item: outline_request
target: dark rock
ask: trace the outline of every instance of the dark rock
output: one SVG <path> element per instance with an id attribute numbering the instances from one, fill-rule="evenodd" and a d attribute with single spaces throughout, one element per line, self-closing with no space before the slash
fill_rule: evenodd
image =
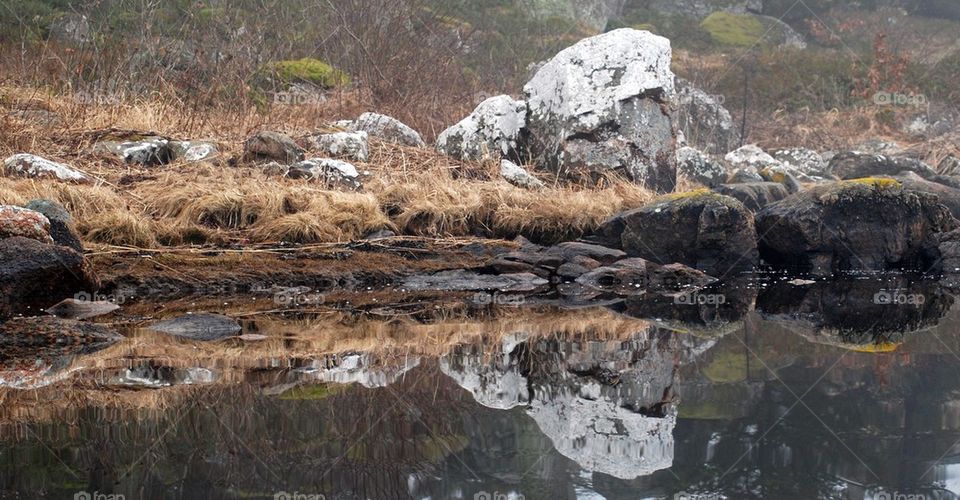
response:
<path id="1" fill-rule="evenodd" d="M 681 263 L 717 277 L 755 268 L 757 261 L 756 233 L 752 214 L 742 203 L 733 198 L 703 190 L 687 193 L 664 196 L 643 207 L 619 215 L 604 224 L 598 234 L 609 242 L 622 227 L 619 246 L 631 256 L 637 256 L 660 264 Z"/>
<path id="2" fill-rule="evenodd" d="M 734 198 L 741 202 L 751 211 L 755 212 L 770 204 L 781 200 L 790 195 L 786 188 L 783 184 L 772 182 L 760 182 L 758 183 L 728 184 L 722 185 L 713 190 L 717 193 Z"/>
<path id="3" fill-rule="evenodd" d="M 929 178 L 936 175 L 934 169 L 917 159 L 898 156 L 889 156 L 874 154 L 870 154 L 853 151 L 849 152 L 839 153 L 830 161 L 829 168 L 830 173 L 843 180 L 855 179 L 886 175 L 896 175 L 902 172 L 913 172 L 924 178 Z"/>
<path id="4" fill-rule="evenodd" d="M 929 180 L 922 178 L 916 174 L 908 171 L 906 174 L 892 177 L 903 184 L 904 188 L 914 191 L 925 193 L 937 196 L 941 204 L 945 205 L 951 212 L 955 218 L 960 218 L 960 189 L 956 188 L 935 180 L 941 176 L 935 176 Z"/>
<path id="5" fill-rule="evenodd" d="M 627 257 L 626 253 L 616 248 L 612 248 L 581 242 L 564 242 L 548 248 L 546 251 L 547 256 L 559 256 L 565 261 L 570 261 L 577 257 L 587 257 L 603 264 L 609 264 Z"/>
<path id="6" fill-rule="evenodd" d="M 758 183 L 765 182 L 764 178 L 752 168 L 737 168 L 730 176 L 727 181 L 728 184 L 753 183 Z"/>
<path id="7" fill-rule="evenodd" d="M 297 145 L 289 136 L 280 133 L 269 131 L 261 131 L 246 140 L 244 144 L 244 157 L 250 161 L 265 161 L 274 160 L 288 164 L 304 160 L 304 150 Z"/>
<path id="8" fill-rule="evenodd" d="M 84 252 L 80 237 L 70 214 L 63 205 L 55 201 L 49 200 L 32 200 L 27 204 L 25 208 L 38 212 L 46 216 L 50 223 L 50 234 L 55 243 L 68 247 L 80 253 Z"/>
<path id="9" fill-rule="evenodd" d="M 82 291 L 90 293 L 98 290 L 100 283 L 90 267 L 81 254 L 69 248 L 58 245 L 43 243 L 23 237 L 14 237 L 0 240 L 0 317 L 24 313 L 33 308 L 42 309 Z"/>
<path id="10" fill-rule="evenodd" d="M 556 273 L 560 277 L 568 279 L 575 279 L 599 267 L 601 263 L 594 259 L 581 255 L 577 255 L 557 268 Z"/>
<path id="11" fill-rule="evenodd" d="M 939 234 L 952 230 L 957 224 L 947 208 L 934 196 L 905 189 L 899 182 L 891 179 L 870 179 L 817 186 L 766 207 L 757 214 L 757 231 L 761 238 L 760 256 L 771 265 L 822 275 L 845 271 L 905 269 L 936 272 L 939 256 Z"/>
<path id="12" fill-rule="evenodd" d="M 155 331 L 192 340 L 205 341 L 211 341 L 236 336 L 241 330 L 241 326 L 234 320 L 228 317 L 216 314 L 201 313 L 188 315 L 152 324 L 149 329 Z"/>
<path id="13" fill-rule="evenodd" d="M 781 184 L 786 188 L 788 192 L 792 194 L 800 191 L 801 187 L 800 183 L 796 177 L 785 167 L 776 165 L 762 168 L 758 173 L 766 182 L 773 182 Z"/>
<path id="14" fill-rule="evenodd" d="M 668 290 L 675 291 L 690 287 L 702 287 L 716 280 L 701 272 L 680 264 L 659 265 L 640 258 L 631 258 L 619 261 L 609 266 L 601 267 L 581 276 L 576 281 L 587 288 L 602 292 L 625 296 L 637 295 L 647 293 L 651 290 L 661 291 Z"/>

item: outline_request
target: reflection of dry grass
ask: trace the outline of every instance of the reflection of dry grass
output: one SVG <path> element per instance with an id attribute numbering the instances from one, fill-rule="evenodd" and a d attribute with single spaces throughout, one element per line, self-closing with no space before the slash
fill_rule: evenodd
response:
<path id="1" fill-rule="evenodd" d="M 520 190 L 499 179 L 496 164 L 464 164 L 426 149 L 387 144 L 372 140 L 369 162 L 356 164 L 360 172 L 370 172 L 364 193 L 330 192 L 319 185 L 268 175 L 252 165 L 231 166 L 227 159 L 240 157 L 242 140 L 256 129 L 280 130 L 298 138 L 317 131 L 316 119 L 297 109 L 278 108 L 265 115 L 242 109 L 234 116 L 215 116 L 202 120 L 182 120 L 183 110 L 167 103 L 138 102 L 122 106 L 85 107 L 26 89 L 0 87 L 0 120 L 9 121 L 0 128 L 0 157 L 25 151 L 68 163 L 102 180 L 94 186 L 73 186 L 0 177 L 0 203 L 22 204 L 31 199 L 43 197 L 61 201 L 72 211 L 87 242 L 141 247 L 224 242 L 271 243 L 281 241 L 312 243 L 351 240 L 381 229 L 398 229 L 407 235 L 513 237 L 522 234 L 536 239 L 553 240 L 577 237 L 620 210 L 637 206 L 651 197 L 644 188 L 625 182 L 613 182 L 607 189 L 558 186 L 548 174 L 542 178 L 552 187 L 539 191 Z M 89 151 L 92 144 L 111 127 L 154 132 L 178 138 L 210 138 L 219 142 L 223 156 L 213 163 L 181 164 L 141 169 Z M 59 112 L 65 122 L 60 130 L 36 126 L 5 116 L 16 107 L 45 108 Z"/>
<path id="2" fill-rule="evenodd" d="M 35 390 L 23 391 L 0 389 L 0 425 L 18 422 L 61 419 L 66 412 L 94 405 L 109 411 L 134 411 L 166 408 L 190 400 L 191 394 L 208 389 L 197 386 L 179 386 L 157 389 L 102 387 L 96 382 L 106 374 L 147 361 L 152 365 L 176 368 L 207 368 L 218 373 L 217 385 L 247 384 L 260 385 L 271 379 L 266 372 L 286 369 L 294 360 L 322 359 L 326 356 L 355 352 L 370 353 L 381 366 L 398 366 L 409 356 L 443 356 L 459 345 L 481 343 L 496 349 L 508 335 L 523 334 L 535 339 L 558 338 L 569 340 L 624 340 L 647 331 L 649 323 L 625 317 L 604 309 L 570 311 L 519 309 L 500 309 L 491 317 L 472 317 L 461 312 L 448 313 L 434 312 L 430 320 L 423 322 L 404 317 L 385 319 L 334 312 L 311 319 L 286 321 L 272 316 L 258 320 L 256 332 L 268 336 L 267 340 L 251 342 L 233 340 L 211 343 L 187 342 L 151 332 L 140 332 L 109 348 L 74 361 L 77 372 L 66 382 Z"/>

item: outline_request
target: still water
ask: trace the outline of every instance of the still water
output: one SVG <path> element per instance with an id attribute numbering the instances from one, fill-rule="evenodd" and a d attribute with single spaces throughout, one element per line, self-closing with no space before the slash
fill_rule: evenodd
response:
<path id="1" fill-rule="evenodd" d="M 568 309 L 538 304 L 506 308 L 455 307 L 437 304 L 291 315 L 253 315 L 243 322 L 245 338 L 209 343 L 174 339 L 131 327 L 123 331 L 128 338 L 103 350 L 38 361 L 35 369 L 0 372 L 0 492 L 2 498 L 298 498 L 564 499 L 707 498 L 955 498 L 960 490 L 960 313 L 952 296 L 931 283 L 878 282 L 872 279 L 858 282 L 722 289 L 723 300 L 680 303 L 642 297 L 599 307 Z"/>

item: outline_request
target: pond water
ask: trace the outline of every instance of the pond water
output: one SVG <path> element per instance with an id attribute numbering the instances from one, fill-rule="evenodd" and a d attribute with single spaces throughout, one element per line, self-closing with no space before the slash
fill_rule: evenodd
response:
<path id="1" fill-rule="evenodd" d="M 124 331 L 128 338 L 103 350 L 56 360 L 29 373 L 5 374 L 0 403 L 0 498 L 105 498 L 340 498 L 523 499 L 746 498 L 956 498 L 960 487 L 960 315 L 952 296 L 931 284 L 869 281 L 742 288 L 717 292 L 712 299 L 665 302 L 638 298 L 600 308 L 565 309 L 533 304 L 522 307 L 449 308 L 445 303 L 387 310 L 258 317 L 242 322 L 247 339 L 202 343 L 178 340 L 134 329 Z"/>

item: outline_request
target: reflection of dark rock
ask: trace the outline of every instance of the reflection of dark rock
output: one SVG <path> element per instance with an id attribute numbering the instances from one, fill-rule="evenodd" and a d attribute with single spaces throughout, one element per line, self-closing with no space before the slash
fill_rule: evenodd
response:
<path id="1" fill-rule="evenodd" d="M 620 312 L 632 317 L 651 320 L 668 328 L 704 336 L 721 336 L 739 328 L 745 315 L 752 309 L 757 293 L 756 288 L 748 284 L 746 280 L 736 280 L 716 287 L 665 294 L 646 294 L 628 298 L 622 305 L 618 305 Z"/>
<path id="2" fill-rule="evenodd" d="M 45 311 L 49 314 L 61 318 L 79 320 L 88 319 L 104 315 L 109 314 L 119 309 L 118 305 L 112 302 L 104 301 L 83 301 L 71 298 L 64 300 L 49 308 Z"/>
<path id="3" fill-rule="evenodd" d="M 763 291 L 757 299 L 757 308 L 765 319 L 794 324 L 804 330 L 813 330 L 815 335 L 835 335 L 840 343 L 859 344 L 878 342 L 899 342 L 904 334 L 936 325 L 953 304 L 953 297 L 943 292 L 935 282 L 927 281 L 911 282 L 907 277 L 899 276 L 882 280 L 860 280 L 821 282 L 799 287 L 788 283 L 778 283 Z"/>
<path id="4" fill-rule="evenodd" d="M 733 198 L 705 191 L 663 196 L 641 208 L 619 214 L 603 224 L 597 237 L 604 245 L 619 246 L 631 256 L 636 256 L 662 264 L 681 263 L 718 277 L 753 268 L 757 263 L 756 233 L 753 216 L 742 203 Z"/>
<path id="5" fill-rule="evenodd" d="M 760 256 L 771 265 L 822 275 L 853 270 L 888 270 L 905 269 L 929 272 L 939 272 L 939 234 L 954 229 L 956 223 L 949 211 L 933 196 L 904 189 L 897 181 L 886 179 L 865 179 L 815 187 L 764 208 L 756 216 L 757 231 L 760 236 Z"/>
<path id="6" fill-rule="evenodd" d="M 51 376 L 70 364 L 63 362 L 74 356 L 89 354 L 101 350 L 122 339 L 117 333 L 107 327 L 50 317 L 16 318 L 0 324 L 0 385 L 20 388 L 37 387 L 55 381 Z"/>
<path id="7" fill-rule="evenodd" d="M 148 328 L 155 331 L 192 340 L 208 341 L 231 337 L 241 332 L 241 326 L 234 320 L 228 317 L 215 314 L 201 313 L 187 315 L 153 324 Z"/>
<path id="8" fill-rule="evenodd" d="M 442 371 L 471 393 L 478 402 L 491 408 L 506 409 L 522 406 L 554 444 L 557 450 L 586 469 L 628 479 L 650 474 L 672 465 L 675 410 L 671 405 L 677 359 L 685 349 L 680 338 L 666 331 L 651 330 L 648 335 L 640 334 L 628 341 L 602 341 L 568 342 L 556 340 L 524 340 L 523 336 L 507 336 L 498 352 L 485 353 L 477 346 L 462 346 L 441 360 Z"/>
<path id="9" fill-rule="evenodd" d="M 411 291 L 501 291 L 506 292 L 515 291 L 533 291 L 547 284 L 549 282 L 531 273 L 518 273 L 495 275 L 480 274 L 464 270 L 455 270 L 453 271 L 444 271 L 429 275 L 417 275 L 406 278 L 403 283 L 404 288 Z"/>
<path id="10" fill-rule="evenodd" d="M 703 287 L 716 280 L 701 272 L 680 264 L 660 265 L 638 258 L 620 260 L 612 265 L 595 269 L 579 277 L 576 281 L 588 289 L 600 292 L 629 296 L 641 294 L 651 289 L 660 290 L 679 290 L 689 287 Z"/>

